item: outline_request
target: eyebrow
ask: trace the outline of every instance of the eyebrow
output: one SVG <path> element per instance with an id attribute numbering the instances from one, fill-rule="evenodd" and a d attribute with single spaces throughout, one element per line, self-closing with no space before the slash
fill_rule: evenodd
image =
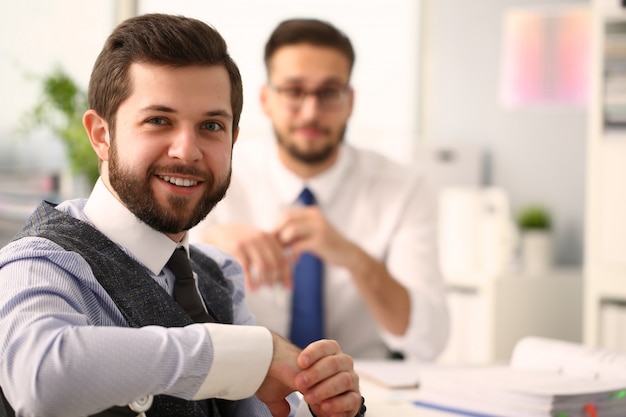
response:
<path id="1" fill-rule="evenodd" d="M 345 81 L 338 77 L 331 77 L 324 79 L 320 82 L 319 86 L 334 85 L 344 85 Z M 302 84 L 307 82 L 306 78 L 296 77 L 290 77 L 282 81 L 286 84 Z"/>
<path id="2" fill-rule="evenodd" d="M 157 111 L 167 113 L 178 113 L 175 109 L 164 105 L 160 105 L 152 105 L 145 107 L 141 109 L 142 112 L 151 111 Z M 218 116 L 226 118 L 232 121 L 233 116 L 230 112 L 226 110 L 222 110 L 218 109 L 219 110 L 213 110 L 203 113 L 204 116 L 211 117 Z"/>

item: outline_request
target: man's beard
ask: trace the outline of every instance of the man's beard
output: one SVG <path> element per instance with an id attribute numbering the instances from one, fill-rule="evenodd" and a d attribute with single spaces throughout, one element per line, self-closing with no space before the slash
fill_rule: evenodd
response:
<path id="1" fill-rule="evenodd" d="M 109 162 L 109 179 L 111 185 L 127 208 L 140 220 L 159 232 L 173 234 L 188 230 L 203 220 L 214 207 L 224 196 L 230 183 L 231 168 L 222 182 L 217 183 L 211 172 L 204 173 L 195 168 L 176 165 L 165 167 L 151 166 L 145 176 L 122 167 L 119 161 L 115 145 L 113 140 Z M 204 179 L 205 190 L 204 195 L 195 207 L 189 207 L 189 199 L 181 196 L 171 195 L 167 197 L 168 207 L 159 205 L 150 186 L 150 180 L 155 176 L 157 171 L 173 174 L 183 174 L 192 175 Z"/>
<path id="2" fill-rule="evenodd" d="M 328 144 L 323 148 L 317 151 L 303 151 L 297 147 L 297 145 L 292 142 L 291 143 L 274 128 L 274 132 L 278 142 L 279 146 L 283 147 L 289 154 L 292 157 L 300 162 L 310 165 L 320 165 L 327 161 L 334 153 L 336 149 L 343 140 L 347 128 L 347 124 L 342 127 L 339 136 L 339 140 Z M 319 129 L 325 134 L 328 135 L 329 133 L 328 129 L 324 129 L 318 126 L 313 126 Z"/>

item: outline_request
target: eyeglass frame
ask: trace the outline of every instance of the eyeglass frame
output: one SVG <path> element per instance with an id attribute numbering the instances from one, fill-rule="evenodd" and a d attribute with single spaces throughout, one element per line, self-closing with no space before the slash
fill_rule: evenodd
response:
<path id="1" fill-rule="evenodd" d="M 306 98 L 311 95 L 315 96 L 317 107 L 322 110 L 331 111 L 340 109 L 343 104 L 347 103 L 348 94 L 352 91 L 352 86 L 348 84 L 340 87 L 323 86 L 313 90 L 308 90 L 298 86 L 278 86 L 268 82 L 266 85 L 271 90 L 276 92 L 290 110 L 296 111 L 300 109 Z M 330 90 L 335 91 L 339 94 L 337 103 L 329 105 L 328 103 L 324 104 L 324 99 L 321 94 Z M 286 93 L 289 90 L 299 90 L 299 97 L 296 101 Z"/>

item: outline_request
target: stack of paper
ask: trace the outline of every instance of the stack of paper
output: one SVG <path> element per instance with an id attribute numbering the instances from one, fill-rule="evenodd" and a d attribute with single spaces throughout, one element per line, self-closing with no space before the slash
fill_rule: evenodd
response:
<path id="1" fill-rule="evenodd" d="M 517 343 L 510 365 L 496 366 L 447 366 L 429 367 L 422 370 L 420 389 L 418 394 L 419 404 L 479 415 L 511 417 L 621 417 L 626 416 L 626 354 L 600 351 L 565 342 L 536 338 L 530 338 Z M 605 366 L 608 359 L 615 365 L 609 367 Z"/>

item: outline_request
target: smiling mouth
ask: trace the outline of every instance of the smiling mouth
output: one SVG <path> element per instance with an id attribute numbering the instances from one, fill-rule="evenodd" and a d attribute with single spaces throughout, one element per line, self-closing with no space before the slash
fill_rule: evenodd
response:
<path id="1" fill-rule="evenodd" d="M 198 184 L 198 181 L 189 179 L 180 178 L 169 176 L 159 176 L 159 178 L 174 185 L 182 187 L 190 187 L 194 186 Z"/>

